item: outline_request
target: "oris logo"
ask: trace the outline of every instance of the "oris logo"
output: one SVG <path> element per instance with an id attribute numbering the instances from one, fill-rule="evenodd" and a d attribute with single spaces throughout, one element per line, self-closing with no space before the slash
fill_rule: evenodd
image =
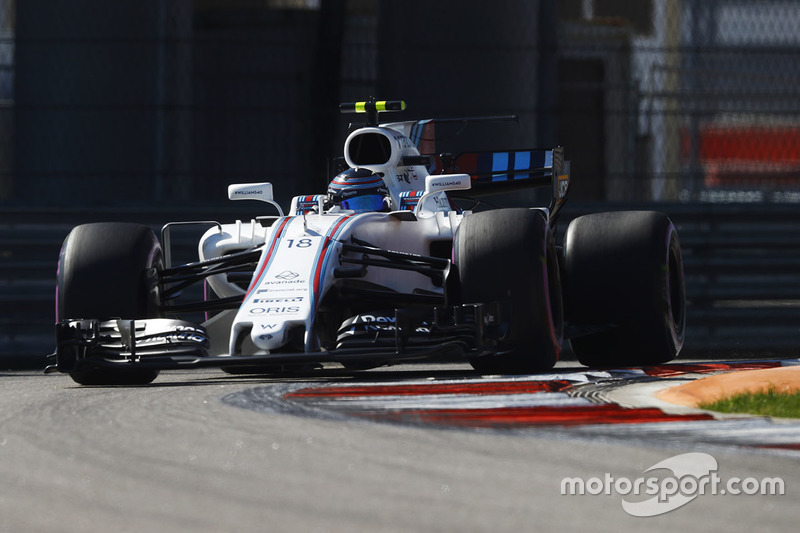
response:
<path id="1" fill-rule="evenodd" d="M 274 307 L 262 307 L 252 308 L 248 311 L 250 315 L 285 315 L 296 314 L 300 311 L 300 307 L 296 306 L 278 306 Z"/>

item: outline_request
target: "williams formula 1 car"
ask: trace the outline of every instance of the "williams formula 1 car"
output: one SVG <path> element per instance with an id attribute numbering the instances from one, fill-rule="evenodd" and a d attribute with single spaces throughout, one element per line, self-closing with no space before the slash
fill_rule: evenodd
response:
<path id="1" fill-rule="evenodd" d="M 227 189 L 230 200 L 261 200 L 272 214 L 233 223 L 204 222 L 209 228 L 198 243 L 199 259 L 188 264 L 172 265 L 170 237 L 177 222 L 165 225 L 159 238 L 148 226 L 125 223 L 101 223 L 76 226 L 65 239 L 58 263 L 55 363 L 47 370 L 67 373 L 79 384 L 146 384 L 162 370 L 216 366 L 231 373 L 282 373 L 335 367 L 357 369 L 423 359 L 468 361 L 482 373 L 531 373 L 552 368 L 567 340 L 581 363 L 593 366 L 657 364 L 675 358 L 684 341 L 685 297 L 681 251 L 675 228 L 666 215 L 645 210 L 584 215 L 571 221 L 561 242 L 557 242 L 556 220 L 569 192 L 569 166 L 562 148 L 435 154 L 434 126 L 447 120 L 432 119 L 380 124 L 379 113 L 404 110 L 403 101 L 371 101 L 340 105 L 342 112 L 363 113 L 367 123 L 352 128 L 344 144 L 344 163 L 324 194 L 295 196 L 287 213 L 274 200 L 271 183 L 233 184 Z M 541 187 L 550 198 L 548 207 L 487 208 L 481 197 Z M 189 302 L 179 296 L 192 284 L 204 284 L 203 296 Z"/>

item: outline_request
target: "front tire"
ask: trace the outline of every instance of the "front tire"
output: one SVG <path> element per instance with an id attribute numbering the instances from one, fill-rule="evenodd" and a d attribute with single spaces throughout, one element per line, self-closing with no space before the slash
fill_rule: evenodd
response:
<path id="1" fill-rule="evenodd" d="M 579 361 L 588 366 L 654 365 L 672 360 L 680 351 L 684 339 L 686 303 L 682 257 L 676 229 L 667 216 L 661 213 L 646 211 L 630 211 L 592 214 L 577 218 L 570 223 L 565 237 L 564 292 L 567 320 L 579 329 L 600 330 L 570 339 L 571 345 Z"/>
<path id="2" fill-rule="evenodd" d="M 477 213 L 464 217 L 455 234 L 453 256 L 459 274 L 462 303 L 509 302 L 511 311 L 510 329 L 505 337 L 499 341 L 495 354 L 474 358 L 470 364 L 481 373 L 531 373 L 553 368 L 559 356 L 563 339 L 563 315 L 558 262 L 546 218 L 542 211 L 524 209 L 503 209 Z"/>
<path id="3" fill-rule="evenodd" d="M 158 318 L 160 301 L 156 273 L 164 267 L 161 247 L 153 231 L 145 226 L 126 223 L 97 223 L 78 226 L 72 230 L 65 240 L 59 257 L 56 305 L 56 321 L 68 319 L 107 319 L 115 317 L 131 319 Z M 158 370 L 96 368 L 84 364 L 69 374 L 74 381 L 83 385 L 129 385 L 150 383 L 158 376 Z"/>

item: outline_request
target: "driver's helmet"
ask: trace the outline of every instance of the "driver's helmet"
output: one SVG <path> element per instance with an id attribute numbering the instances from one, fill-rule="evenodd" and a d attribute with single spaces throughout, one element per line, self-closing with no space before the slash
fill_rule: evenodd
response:
<path id="1" fill-rule="evenodd" d="M 351 210 L 357 212 L 385 211 L 389 209 L 388 189 L 380 176 L 367 169 L 351 168 L 337 175 L 331 182 L 328 189 L 328 195 L 330 200 L 344 210 Z"/>

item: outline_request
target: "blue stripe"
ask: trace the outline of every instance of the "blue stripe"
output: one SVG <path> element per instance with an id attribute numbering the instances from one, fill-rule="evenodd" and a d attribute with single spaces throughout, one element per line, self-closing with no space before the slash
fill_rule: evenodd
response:
<path id="1" fill-rule="evenodd" d="M 492 154 L 492 172 L 507 172 L 509 169 L 509 152 L 496 152 Z M 492 181 L 508 181 L 508 175 L 506 174 L 492 174 Z"/>
<path id="2" fill-rule="evenodd" d="M 531 168 L 530 165 L 531 158 L 530 155 L 530 151 L 524 151 L 520 152 L 515 152 L 514 166 L 514 170 L 527 170 Z"/>
<path id="3" fill-rule="evenodd" d="M 354 182 L 345 182 L 334 179 L 331 184 L 330 187 L 334 189 L 340 189 L 344 188 L 353 189 L 364 189 L 378 187 L 384 185 L 383 179 L 379 178 L 374 179 L 369 179 L 368 181 Z"/>
<path id="4" fill-rule="evenodd" d="M 260 285 L 267 273 L 276 255 L 282 239 L 285 235 L 289 225 L 291 224 L 290 219 L 292 217 L 285 217 L 275 222 L 276 230 L 272 237 L 270 245 L 265 250 L 270 255 L 266 259 L 266 264 L 261 268 L 261 264 L 257 265 L 257 272 L 260 267 L 261 269 L 258 278 L 253 282 L 246 293 L 245 298 Z"/>
<path id="5" fill-rule="evenodd" d="M 496 152 L 492 154 L 492 172 L 498 172 L 507 171 L 509 168 L 509 152 Z"/>
<path id="6" fill-rule="evenodd" d="M 314 285 L 314 276 L 319 262 L 322 261 L 322 268 L 320 271 L 320 284 L 319 288 L 321 293 L 323 287 L 323 283 L 327 265 L 334 249 L 334 244 L 332 241 L 323 257 L 321 253 L 317 255 L 312 265 L 310 285 L 311 300 L 311 316 L 316 312 L 318 295 L 316 293 Z M 334 241 L 338 240 L 339 236 L 349 224 L 349 219 L 354 215 L 346 215 L 343 222 L 333 234 L 330 233 L 336 226 L 337 222 L 328 230 L 322 242 L 321 247 L 327 239 Z"/>
<path id="7" fill-rule="evenodd" d="M 415 146 L 419 149 L 427 124 L 432 121 L 429 119 L 417 121 L 412 127 L 411 132 L 411 139 Z"/>
<path id="8" fill-rule="evenodd" d="M 327 266 L 335 248 L 334 243 L 332 242 L 326 251 L 325 255 L 321 258 L 323 262 L 321 272 L 319 289 L 322 293 L 325 274 L 327 271 Z M 346 220 L 330 238 L 333 241 L 337 241 L 339 236 L 349 224 Z M 312 313 L 315 313 L 318 302 L 318 298 L 322 295 L 313 294 L 311 302 L 313 306 Z M 313 285 L 312 290 L 313 292 Z"/>
<path id="9" fill-rule="evenodd" d="M 418 139 L 420 131 L 420 126 L 418 122 L 413 125 L 412 125 L 410 133 L 411 140 L 414 144 L 414 145 L 418 147 L 419 145 L 419 141 Z"/>

